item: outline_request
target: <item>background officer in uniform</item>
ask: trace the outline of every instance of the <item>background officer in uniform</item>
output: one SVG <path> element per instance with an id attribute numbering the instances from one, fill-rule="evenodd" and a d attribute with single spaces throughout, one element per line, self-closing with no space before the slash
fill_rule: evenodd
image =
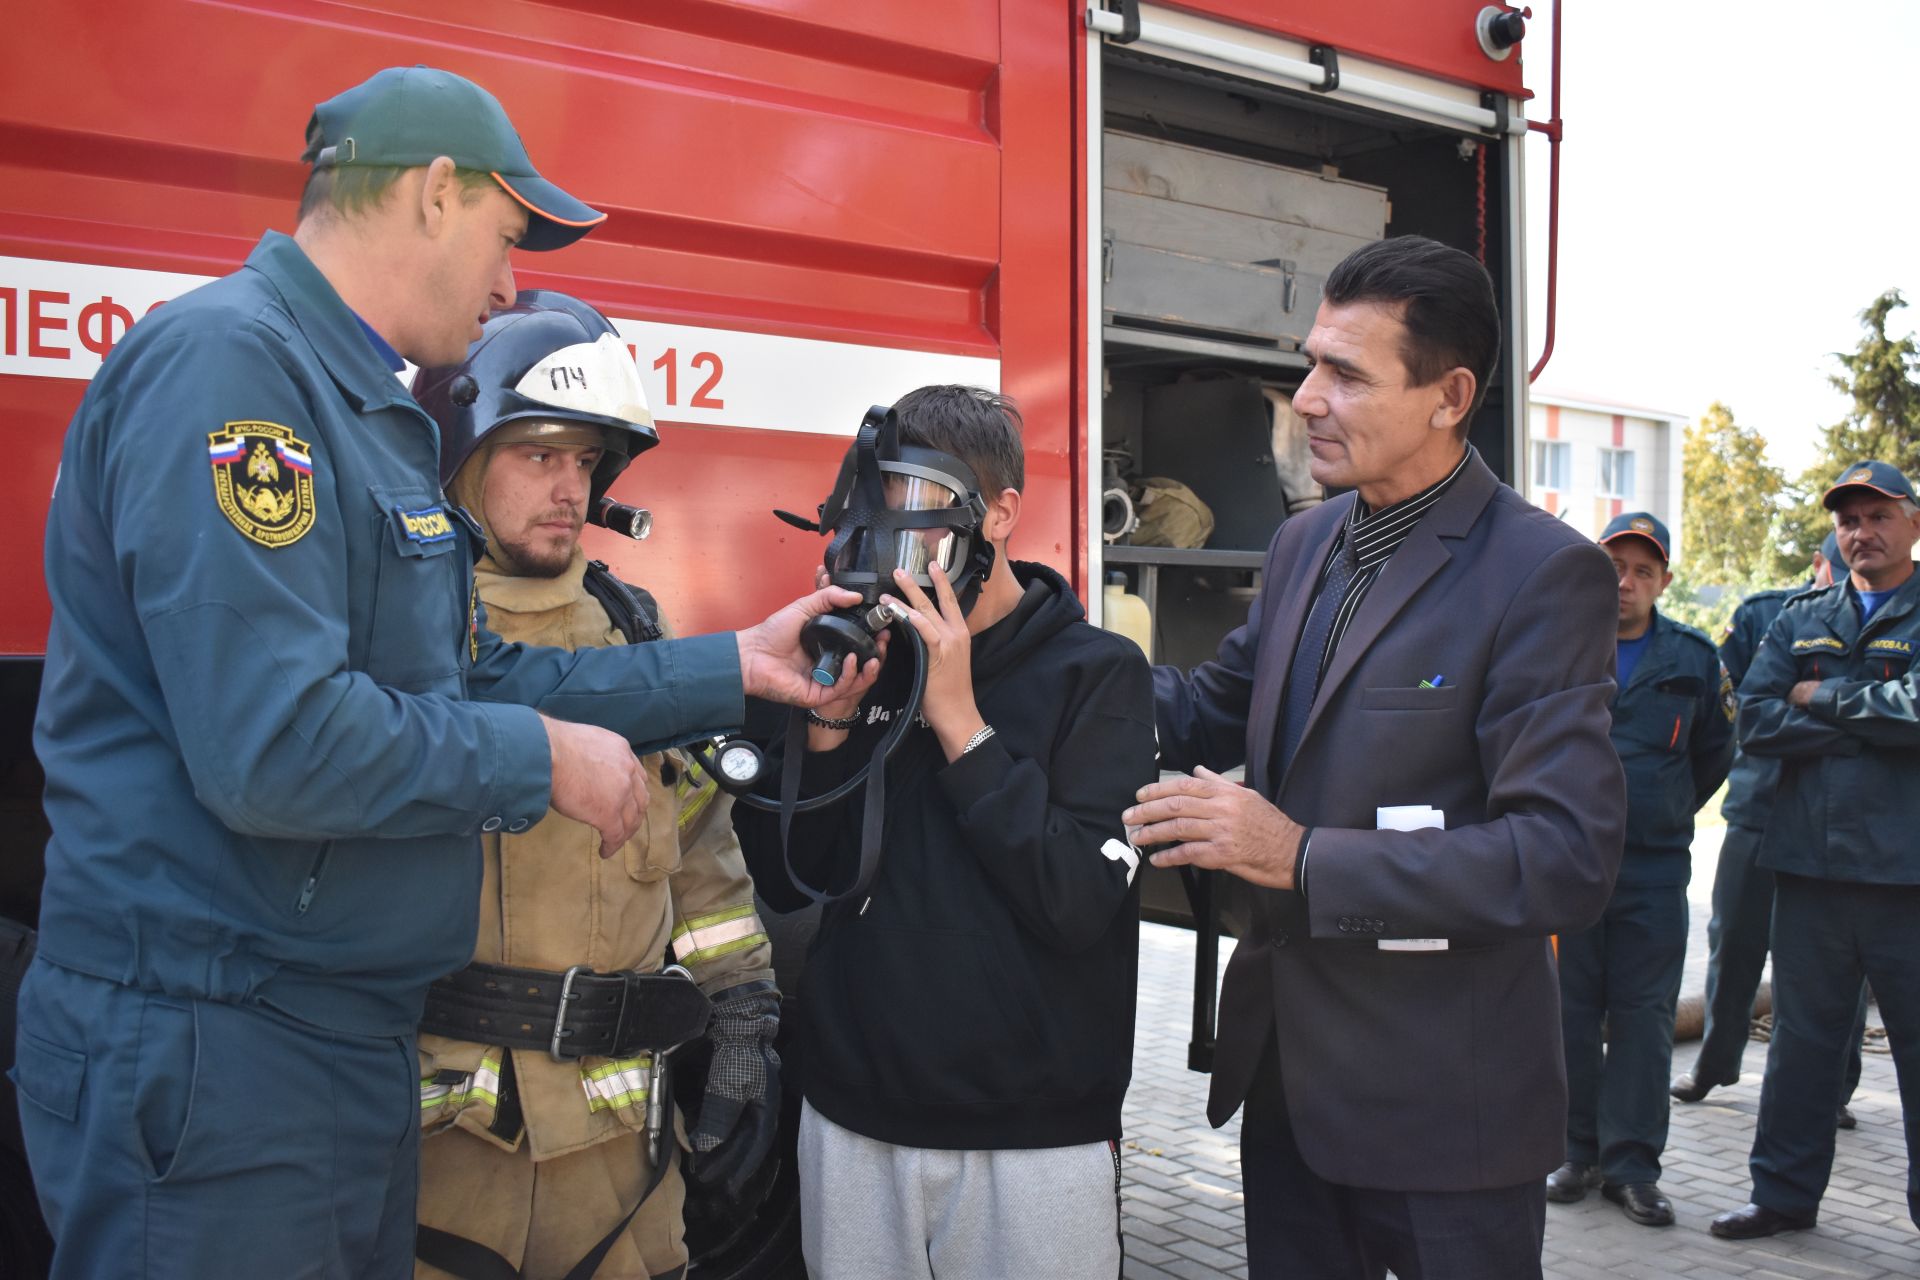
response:
<path id="1" fill-rule="evenodd" d="M 549 1027 L 507 1040 L 520 989 L 533 983 L 553 998 L 567 970 L 584 965 L 641 1034 L 671 1042 L 685 1038 L 648 983 L 628 975 L 656 973 L 670 954 L 713 999 L 713 1068 L 695 1136 L 695 1173 L 739 1187 L 772 1143 L 780 1096 L 772 1040 L 779 1020 L 771 951 L 727 815 L 731 801 L 679 751 L 646 755 L 647 820 L 611 861 L 600 860 L 592 828 L 554 814 L 523 834 L 487 834 L 476 962 L 432 990 L 421 1043 L 422 1128 L 421 1255 L 417 1276 L 474 1275 L 459 1264 L 483 1246 L 529 1277 L 560 1277 L 606 1240 L 601 1275 L 675 1277 L 686 1267 L 676 1142 L 651 1056 L 618 1041 L 615 1029 L 588 1045 L 584 1033 L 554 1057 Z M 532 290 L 490 319 L 464 364 L 419 373 L 414 391 L 439 426 L 449 497 L 479 521 L 488 543 L 475 574 L 491 627 L 506 641 L 576 650 L 662 639 L 665 623 L 652 597 L 587 559 L 580 540 L 585 517 L 635 455 L 658 442 L 633 360 L 604 317 L 569 296 Z M 487 996 L 512 986 L 516 998 Z"/>
<path id="2" fill-rule="evenodd" d="M 308 130 L 310 176 L 295 237 L 267 233 L 240 271 L 174 301 L 137 324 L 93 379 L 67 435 L 45 543 L 53 619 L 35 735 L 51 827 L 38 953 L 20 994 L 15 1078 L 37 1190 L 57 1242 L 53 1276 L 402 1277 L 413 1255 L 419 1096 L 414 1036 L 428 984 L 473 957 L 480 881 L 477 833 L 526 830 L 552 810 L 591 827 L 612 854 L 643 824 L 647 782 L 629 741 L 648 751 L 740 724 L 746 694 L 817 703 L 797 640 L 803 619 L 851 596 L 823 592 L 739 634 L 578 652 L 507 645 L 485 626 L 472 581 L 479 536 L 441 492 L 436 428 L 393 376 L 403 357 L 425 365 L 461 360 L 489 312 L 514 301 L 510 250 L 561 248 L 603 217 L 537 175 L 498 101 L 461 77 L 421 67 L 388 70 L 317 107 Z"/>
<path id="3" fill-rule="evenodd" d="M 1757 854 L 1778 781 L 1779 761 L 1736 750 L 1721 811 L 1727 823 L 1715 874 L 1706 984 L 1704 1033 L 1692 1070 L 1675 1078 L 1668 1092 L 1681 1103 L 1699 1102 L 1715 1087 L 1737 1082 L 1749 1036 L 1754 999 L 1765 966 L 1773 907 L 1773 874 L 1756 864 Z M 1807 590 L 1827 588 L 1848 569 L 1839 552 L 1836 535 L 1830 532 L 1814 555 L 1810 584 L 1759 591 L 1745 598 L 1732 615 L 1719 648 L 1721 662 L 1736 689 L 1740 685 L 1765 634 L 1789 598 Z M 1853 1128 L 1856 1122 L 1847 1105 L 1861 1073 L 1860 1035 L 1855 1034 L 1836 1116 L 1836 1127 Z M 1859 1020 L 1864 1024 L 1867 1003 L 1863 989 Z"/>
<path id="4" fill-rule="evenodd" d="M 1773 949 L 1774 1025 L 1750 1162 L 1752 1202 L 1714 1218 L 1712 1234 L 1738 1240 L 1812 1226 L 1830 1174 L 1835 1142 L 1831 1111 L 1853 1043 L 1861 982 L 1870 983 L 1886 1026 L 1897 1069 L 1909 1157 L 1909 1213 L 1920 1222 L 1920 1188 L 1911 1159 L 1920 1139 L 1920 843 L 1920 695 L 1912 662 L 1920 648 L 1920 577 L 1913 572 L 1912 549 L 1920 537 L 1920 512 L 1910 480 L 1889 464 L 1869 460 L 1845 470 L 1824 496 L 1850 573 L 1842 583 L 1789 600 L 1769 631 L 1740 690 L 1739 734 L 1744 751 L 1781 760 L 1781 779 L 1758 861 L 1776 874 Z"/>
<path id="5" fill-rule="evenodd" d="M 1694 815 L 1725 779 L 1732 758 L 1733 689 L 1707 636 L 1661 615 L 1655 604 L 1671 582 L 1669 531 L 1647 512 L 1614 517 L 1601 534 L 1618 578 L 1616 692 L 1612 712 L 1612 738 L 1628 780 L 1625 856 L 1606 913 L 1592 927 L 1561 937 L 1558 956 L 1569 1095 L 1566 1163 L 1547 1177 L 1547 1198 L 1559 1202 L 1577 1202 L 1595 1182 L 1634 1221 L 1650 1226 L 1671 1225 L 1674 1212 L 1657 1185 L 1669 1118 L 1668 1082 L 1677 1002 L 1685 957 Z"/>

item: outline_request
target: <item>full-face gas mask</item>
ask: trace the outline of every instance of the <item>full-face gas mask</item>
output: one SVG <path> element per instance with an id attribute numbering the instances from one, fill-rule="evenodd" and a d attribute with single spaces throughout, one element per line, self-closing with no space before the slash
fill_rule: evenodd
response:
<path id="1" fill-rule="evenodd" d="M 899 610 L 880 603 L 882 594 L 898 590 L 893 571 L 904 568 L 929 595 L 934 591 L 931 570 L 937 566 L 948 579 L 964 612 L 971 609 L 994 565 L 994 550 L 982 532 L 987 508 L 971 468 L 964 461 L 933 448 L 901 443 L 897 411 L 877 405 L 867 412 L 815 521 L 781 510 L 774 514 L 797 529 L 831 535 L 823 560 L 831 584 L 859 593 L 861 604 L 812 618 L 804 627 L 800 639 L 816 662 L 812 676 L 823 685 L 834 685 L 849 654 L 864 662 L 876 655 L 878 634 L 891 627 L 910 652 L 912 678 L 905 704 L 890 713 L 888 730 L 876 741 L 868 765 L 828 793 L 799 797 L 800 768 L 807 733 L 803 712 L 789 715 L 778 801 L 752 791 L 764 771 L 759 749 L 742 739 L 717 744 L 712 757 L 702 757 L 710 773 L 747 805 L 782 814 L 782 842 L 792 815 L 836 803 L 865 787 L 861 862 L 850 887 L 833 892 L 806 884 L 787 859 L 787 875 L 801 892 L 822 903 L 862 893 L 876 872 L 881 851 L 886 762 L 917 720 L 928 669 L 924 641 Z"/>
<path id="2" fill-rule="evenodd" d="M 463 465 L 483 444 L 544 439 L 567 444 L 593 443 L 604 450 L 591 478 L 586 520 L 638 538 L 646 536 L 652 518 L 646 511 L 612 502 L 606 492 L 635 456 L 659 442 L 634 360 L 608 320 L 591 307 L 566 294 L 545 290 L 522 290 L 515 305 L 491 316 L 461 364 L 420 370 L 411 386 L 415 397 L 440 428 L 441 483 L 450 486 Z"/>
<path id="3" fill-rule="evenodd" d="M 844 458 L 833 491 L 819 507 L 819 519 L 814 523 L 781 511 L 775 514 L 800 528 L 833 535 L 823 559 L 833 584 L 861 593 L 864 603 L 875 604 L 881 592 L 894 590 L 893 569 L 905 568 L 924 589 L 933 589 L 929 568 L 938 565 L 949 579 L 963 608 L 969 610 L 993 564 L 993 550 L 981 532 L 987 508 L 971 468 L 962 460 L 932 448 L 901 443 L 898 412 L 877 405 L 869 410 Z"/>
<path id="4" fill-rule="evenodd" d="M 964 612 L 970 610 L 993 566 L 994 550 L 982 532 L 987 508 L 971 468 L 961 459 L 928 447 L 901 443 L 897 411 L 876 405 L 869 410 L 843 460 L 833 489 L 812 521 L 782 510 L 774 514 L 799 529 L 832 535 L 822 559 L 831 584 L 859 593 L 863 606 L 816 618 L 801 638 L 818 662 L 813 675 L 823 684 L 833 684 L 846 654 L 873 657 L 875 637 L 891 620 L 887 610 L 877 608 L 882 594 L 896 590 L 893 571 L 904 568 L 929 595 L 934 590 L 930 570 L 937 566 L 948 579 Z"/>

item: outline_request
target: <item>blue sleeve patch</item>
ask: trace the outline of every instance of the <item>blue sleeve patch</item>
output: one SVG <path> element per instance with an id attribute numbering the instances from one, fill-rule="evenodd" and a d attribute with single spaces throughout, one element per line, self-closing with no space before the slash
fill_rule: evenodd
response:
<path id="1" fill-rule="evenodd" d="M 455 537 L 455 526 L 447 510 L 438 506 L 412 510 L 401 507 L 394 507 L 396 528 L 402 537 L 415 543 L 424 545 L 449 541 Z"/>
<path id="2" fill-rule="evenodd" d="M 1913 640 L 1894 637 L 1885 637 L 1872 640 L 1866 645 L 1866 653 L 1871 654 L 1895 654 L 1910 658 L 1914 655 L 1915 647 Z"/>
<path id="3" fill-rule="evenodd" d="M 1845 652 L 1847 646 L 1837 638 L 1829 636 L 1816 636 L 1795 639 L 1791 646 L 1791 653 L 1798 654 L 1820 651 Z"/>

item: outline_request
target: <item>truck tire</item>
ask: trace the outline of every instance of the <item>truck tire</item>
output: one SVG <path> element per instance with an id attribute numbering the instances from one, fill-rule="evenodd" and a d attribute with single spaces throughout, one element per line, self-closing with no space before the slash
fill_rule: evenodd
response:
<path id="1" fill-rule="evenodd" d="M 34 951 L 34 931 L 12 920 L 0 916 L 0 1275 L 25 1280 L 42 1280 L 51 1268 L 52 1240 L 41 1217 L 19 1125 L 17 1096 L 5 1073 L 13 1065 L 18 989 Z"/>
<path id="2" fill-rule="evenodd" d="M 758 898 L 755 905 L 771 939 L 777 983 L 783 994 L 780 1032 L 775 1044 L 782 1061 L 783 1094 L 779 1136 L 764 1165 L 737 1202 L 699 1193 L 689 1183 L 686 1204 L 686 1238 L 690 1255 L 689 1280 L 805 1280 L 807 1273 L 801 1251 L 797 1166 L 797 1141 L 803 1065 L 797 1053 L 794 1032 L 798 1025 L 800 979 L 820 915 L 817 906 L 779 915 Z M 696 1113 L 704 1087 L 706 1060 L 704 1046 L 690 1045 L 674 1056 L 674 1091 L 683 1115 Z"/>
<path id="3" fill-rule="evenodd" d="M 52 1241 L 39 1212 L 30 1172 L 24 1154 L 10 1148 L 0 1147 L 0 1274 L 20 1280 L 44 1280 L 51 1269 Z M 0 1091 L 5 1107 L 15 1106 L 14 1092 L 10 1084 Z"/>
<path id="4" fill-rule="evenodd" d="M 805 1280 L 807 1274 L 802 1256 L 796 1155 L 800 1096 L 783 1069 L 783 1093 L 779 1131 L 770 1154 L 738 1198 L 701 1190 L 688 1181 L 684 1211 L 689 1280 Z M 675 1099 L 683 1115 L 696 1115 L 704 1089 L 707 1066 L 704 1046 L 688 1046 L 674 1055 L 673 1084 Z"/>

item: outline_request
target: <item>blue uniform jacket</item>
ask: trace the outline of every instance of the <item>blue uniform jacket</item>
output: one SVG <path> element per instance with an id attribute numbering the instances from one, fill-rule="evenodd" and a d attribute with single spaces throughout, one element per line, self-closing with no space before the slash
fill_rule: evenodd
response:
<path id="1" fill-rule="evenodd" d="M 480 537 L 440 490 L 437 429 L 374 352 L 351 312 L 291 238 L 269 232 L 240 271 L 171 303 L 140 322 L 101 368 L 68 431 L 46 537 L 46 576 L 55 610 L 35 731 L 51 825 L 39 955 L 61 966 L 144 989 L 268 1006 L 333 1030 L 398 1036 L 416 1025 L 426 985 L 471 958 L 478 916 L 479 830 L 524 830 L 548 811 L 551 760 L 534 709 L 619 730 L 646 751 L 738 725 L 744 703 L 732 636 L 573 652 L 506 645 L 485 628 L 471 576 Z"/>
<path id="2" fill-rule="evenodd" d="M 1733 698 L 1711 641 L 1702 633 L 1654 612 L 1652 640 L 1628 684 L 1614 695 L 1611 736 L 1627 777 L 1626 850 L 1617 884 L 1645 886 L 1685 885 L 1690 877 L 1694 815 L 1726 778 L 1733 753 Z"/>
<path id="3" fill-rule="evenodd" d="M 1747 596 L 1735 610 L 1719 648 L 1721 663 L 1735 689 L 1741 684 L 1765 635 L 1789 598 L 1810 588 L 1801 586 L 1763 590 Z M 1756 830 L 1764 829 L 1768 821 L 1779 776 L 1778 759 L 1736 750 L 1721 814 L 1727 822 Z"/>
<path id="4" fill-rule="evenodd" d="M 1765 830 L 1758 861 L 1766 868 L 1803 876 L 1873 884 L 1920 885 L 1920 849 L 1913 836 L 1920 822 L 1920 695 L 1912 665 L 1920 640 L 1920 573 L 1914 574 L 1861 626 L 1856 595 L 1849 581 L 1793 598 L 1775 621 L 1740 689 L 1740 741 L 1745 752 L 1780 758 L 1782 766 L 1772 817 Z M 1820 683 L 1807 707 L 1794 707 L 1786 700 L 1794 684 L 1809 679 Z"/>

